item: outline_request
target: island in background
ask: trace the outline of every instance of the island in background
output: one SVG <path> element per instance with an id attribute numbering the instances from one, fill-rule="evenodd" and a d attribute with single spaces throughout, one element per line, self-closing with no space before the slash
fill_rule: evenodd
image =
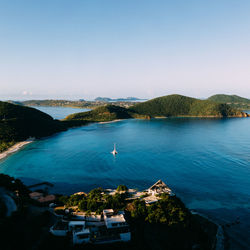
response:
<path id="1" fill-rule="evenodd" d="M 35 100 L 17 101 L 13 101 L 11 100 L 6 102 L 8 102 L 13 104 L 17 104 L 27 106 L 39 106 L 58 107 L 65 107 L 80 108 L 84 108 L 91 109 L 107 104 L 107 103 L 117 105 L 124 107 L 128 107 L 134 105 L 135 103 L 144 101 L 147 99 L 141 99 L 134 97 L 120 98 L 114 99 L 106 97 L 98 97 L 94 99 L 96 100 L 91 101 L 82 99 L 76 100 L 50 100 L 52 99 L 44 100 Z"/>

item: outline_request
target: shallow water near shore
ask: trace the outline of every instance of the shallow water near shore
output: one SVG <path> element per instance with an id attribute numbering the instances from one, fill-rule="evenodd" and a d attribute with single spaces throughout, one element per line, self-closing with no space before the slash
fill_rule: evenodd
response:
<path id="1" fill-rule="evenodd" d="M 69 194 L 79 191 L 86 191 L 99 186 L 106 188 L 113 188 L 120 184 L 125 184 L 132 188 L 145 189 L 160 179 L 167 183 L 188 207 L 200 211 L 223 224 L 233 223 L 239 216 L 240 224 L 227 227 L 233 238 L 230 249 L 246 249 L 250 244 L 248 232 L 250 225 L 250 118 L 211 119 L 191 118 L 168 118 L 166 119 L 138 120 L 125 120 L 114 123 L 94 124 L 66 131 L 30 144 L 20 151 L 4 160 L 0 161 L 0 172 L 22 179 L 27 185 L 45 181 L 55 184 L 52 192 Z M 113 146 L 113 142 L 117 144 L 118 155 L 114 157 L 111 153 Z"/>

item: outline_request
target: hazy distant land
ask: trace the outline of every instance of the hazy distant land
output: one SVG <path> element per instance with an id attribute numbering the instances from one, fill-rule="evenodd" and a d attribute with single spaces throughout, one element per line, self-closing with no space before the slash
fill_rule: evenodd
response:
<path id="1" fill-rule="evenodd" d="M 63 107 L 86 108 L 93 109 L 93 108 L 101 106 L 104 104 L 112 104 L 124 107 L 128 107 L 132 106 L 137 103 L 140 103 L 148 99 L 141 99 L 136 97 L 118 98 L 112 99 L 114 98 L 102 97 L 98 97 L 92 101 L 88 101 L 83 99 L 75 100 L 54 100 L 50 99 L 46 100 L 37 100 L 15 101 L 9 101 L 7 102 L 28 106 L 50 106 Z M 234 108 L 242 110 L 246 110 L 250 109 L 250 99 L 245 98 L 235 95 L 216 94 L 204 100 L 212 101 L 218 103 L 222 103 L 227 104 Z"/>

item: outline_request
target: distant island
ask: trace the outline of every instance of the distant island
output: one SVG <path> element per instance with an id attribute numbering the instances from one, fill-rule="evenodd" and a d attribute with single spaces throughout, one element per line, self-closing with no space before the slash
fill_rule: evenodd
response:
<path id="1" fill-rule="evenodd" d="M 23 141 L 31 137 L 39 138 L 45 136 L 51 135 L 57 132 L 63 131 L 69 128 L 84 125 L 90 122 L 104 122 L 125 119 L 145 119 L 171 117 L 209 117 L 213 118 L 236 117 L 248 117 L 248 114 L 227 104 L 209 100 L 202 100 L 180 95 L 170 95 L 157 98 L 141 103 L 133 103 L 133 105 L 125 106 L 115 105 L 112 103 L 104 104 L 100 101 L 98 106 L 90 111 L 73 114 L 68 116 L 63 120 L 55 120 L 50 116 L 36 109 L 18 104 L 16 104 L 5 102 L 0 102 L 0 152 L 1 152 L 18 142 Z M 47 103 L 45 102 L 37 101 L 40 105 Z M 29 104 L 33 105 L 36 101 L 30 101 Z M 54 102 L 57 103 L 61 101 L 57 100 Z M 49 103 L 53 103 L 53 99 Z"/>
<path id="2" fill-rule="evenodd" d="M 85 99 L 76 100 L 78 101 L 66 100 L 53 100 L 47 99 L 49 100 L 30 100 L 24 101 L 17 103 L 19 104 L 27 106 L 40 106 L 63 107 L 82 108 L 91 108 L 101 105 L 95 102 L 87 101 L 83 100 Z"/>
<path id="3" fill-rule="evenodd" d="M 120 98 L 114 99 L 106 97 L 99 97 L 95 98 L 95 101 L 106 102 L 132 102 L 145 100 L 147 99 L 141 99 L 134 97 Z"/>
<path id="4" fill-rule="evenodd" d="M 141 99 L 134 97 L 121 98 L 113 99 L 105 97 L 98 97 L 93 101 L 87 101 L 83 99 L 75 100 L 49 100 L 51 99 L 45 100 L 37 100 L 17 101 L 7 101 L 14 104 L 17 104 L 27 106 L 41 106 L 62 107 L 83 108 L 85 108 L 92 109 L 101 106 L 106 103 L 108 103 L 118 105 L 124 107 L 128 107 L 132 105 L 137 102 L 143 101 L 143 99 Z"/>

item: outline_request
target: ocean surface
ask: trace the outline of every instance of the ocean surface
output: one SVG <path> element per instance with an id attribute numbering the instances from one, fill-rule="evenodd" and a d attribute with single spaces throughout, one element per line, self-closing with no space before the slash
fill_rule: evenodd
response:
<path id="1" fill-rule="evenodd" d="M 32 106 L 32 107 L 37 109 L 50 115 L 55 119 L 62 119 L 71 114 L 76 113 L 82 112 L 89 111 L 89 109 L 80 108 L 62 107 L 58 107 L 40 106 Z"/>
<path id="2" fill-rule="evenodd" d="M 188 207 L 199 211 L 225 226 L 227 233 L 230 237 L 230 249 L 249 249 L 250 243 L 250 125 L 250 118 L 207 119 L 193 118 L 168 118 L 164 119 L 140 120 L 125 120 L 117 122 L 92 124 L 87 126 L 72 129 L 35 142 L 28 145 L 20 151 L 0 161 L 0 172 L 19 178 L 26 184 L 33 184 L 43 181 L 47 181 L 54 184 L 52 192 L 68 194 L 79 191 L 88 191 L 93 188 L 100 186 L 104 188 L 114 188 L 120 184 L 125 184 L 131 188 L 146 189 L 161 178 L 178 195 Z M 115 142 L 117 146 L 118 155 L 114 157 L 111 153 Z M 46 111 L 55 117 L 52 110 Z M 239 224 L 234 223 L 239 216 Z"/>

